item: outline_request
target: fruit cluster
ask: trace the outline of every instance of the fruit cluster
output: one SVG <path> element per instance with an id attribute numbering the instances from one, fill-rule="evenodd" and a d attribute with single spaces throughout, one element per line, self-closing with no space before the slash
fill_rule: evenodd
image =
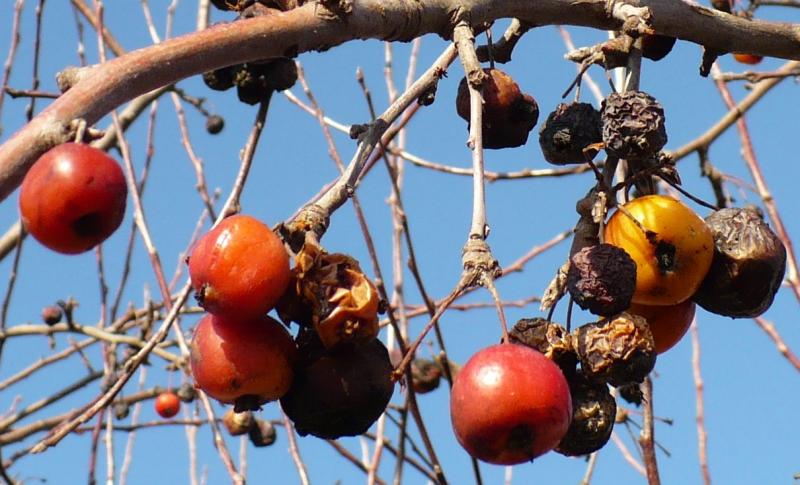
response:
<path id="1" fill-rule="evenodd" d="M 361 434 L 383 413 L 393 393 L 392 368 L 386 347 L 377 339 L 379 298 L 376 289 L 353 258 L 342 254 L 329 254 L 317 245 L 307 242 L 295 256 L 296 266 L 290 269 L 289 257 L 281 239 L 266 225 L 251 216 L 235 215 L 223 220 L 197 242 L 188 260 L 189 270 L 198 303 L 209 313 L 197 324 L 190 347 L 191 366 L 196 386 L 220 402 L 233 404 L 236 415 L 226 419 L 239 424 L 225 424 L 230 429 L 244 429 L 239 434 L 266 436 L 263 426 L 242 424 L 247 412 L 259 409 L 262 404 L 278 400 L 300 434 L 310 434 L 328 439 Z M 291 337 L 285 326 L 266 314 L 275 307 L 286 326 L 295 321 L 300 327 L 296 340 Z"/>
<path id="2" fill-rule="evenodd" d="M 616 418 L 616 402 L 609 390 L 609 384 L 625 395 L 635 391 L 655 366 L 657 356 L 675 345 L 691 326 L 697 304 L 711 312 L 736 318 L 758 316 L 769 308 L 784 276 L 786 255 L 784 246 L 755 210 L 738 208 L 716 210 L 704 220 L 681 201 L 665 195 L 653 195 L 652 175 L 679 184 L 678 174 L 661 151 L 667 141 L 664 110 L 657 100 L 641 90 L 609 94 L 599 111 L 587 103 L 560 104 L 547 118 L 540 131 L 539 142 L 545 160 L 556 165 L 589 163 L 602 149 L 612 159 L 626 160 L 630 179 L 622 186 L 636 185 L 641 195 L 619 207 L 602 226 L 608 201 L 615 194 L 600 181 L 588 205 L 579 203 L 578 210 L 588 230 L 576 237 L 563 285 L 574 303 L 601 318 L 570 331 L 543 318 L 521 319 L 509 334 L 509 342 L 483 349 L 470 359 L 455 379 L 451 400 L 451 418 L 456 437 L 469 454 L 481 460 L 504 465 L 526 462 L 552 449 L 567 456 L 585 455 L 601 448 L 609 440 Z M 509 75 L 491 68 L 483 88 L 483 134 L 486 148 L 504 148 L 524 144 L 536 117 L 517 117 L 523 106 L 536 106 L 534 99 L 522 94 Z M 469 121 L 469 92 L 463 79 L 457 96 L 457 114 Z"/>

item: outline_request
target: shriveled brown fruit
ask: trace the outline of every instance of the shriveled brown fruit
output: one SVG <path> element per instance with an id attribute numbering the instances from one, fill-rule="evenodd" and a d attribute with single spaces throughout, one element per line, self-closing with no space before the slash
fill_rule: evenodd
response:
<path id="1" fill-rule="evenodd" d="M 60 322 L 63 317 L 63 313 L 61 307 L 54 305 L 43 307 L 41 314 L 42 321 L 48 325 L 54 325 Z"/>
<path id="2" fill-rule="evenodd" d="M 207 87 L 213 90 L 222 91 L 232 88 L 234 84 L 235 66 L 228 66 L 203 73 L 202 78 Z"/>
<path id="3" fill-rule="evenodd" d="M 566 434 L 554 451 L 567 456 L 577 456 L 589 454 L 602 448 L 608 441 L 612 432 L 616 417 L 616 402 L 606 384 L 593 382 L 587 379 L 580 372 L 568 377 L 573 409 L 572 421 Z"/>
<path id="4" fill-rule="evenodd" d="M 578 360 L 577 354 L 573 347 L 571 337 L 564 327 L 540 317 L 520 319 L 509 332 L 509 340 L 514 343 L 525 345 L 534 349 L 545 355 L 549 359 L 558 365 L 566 376 L 574 373 Z"/>
<path id="5" fill-rule="evenodd" d="M 436 362 L 422 358 L 415 358 L 411 363 L 412 385 L 416 393 L 421 394 L 428 393 L 438 388 L 441 382 L 442 368 Z"/>
<path id="6" fill-rule="evenodd" d="M 619 247 L 604 243 L 596 245 L 585 247 L 573 255 L 567 277 L 567 287 L 573 299 L 581 308 L 589 310 L 593 314 L 603 316 L 612 316 L 629 308 L 636 284 L 636 263 L 626 251 Z"/>
<path id="7" fill-rule="evenodd" d="M 378 332 L 378 311 L 380 300 L 377 290 L 374 285 L 362 271 L 357 261 L 348 255 L 337 253 L 329 254 L 319 247 L 307 243 L 296 257 L 297 264 L 292 270 L 292 279 L 277 308 L 280 318 L 287 324 L 293 321 L 301 325 L 314 328 L 325 347 L 332 348 L 339 345 L 364 343 L 374 339 Z"/>
<path id="8" fill-rule="evenodd" d="M 577 349 L 581 365 L 581 369 L 586 377 L 599 382 L 606 382 L 616 387 L 631 383 L 642 382 L 655 365 L 657 355 L 653 338 L 645 318 L 623 312 L 615 317 L 587 324 L 578 328 L 574 335 L 574 345 Z"/>
<path id="9" fill-rule="evenodd" d="M 252 444 L 256 447 L 265 447 L 274 444 L 277 438 L 277 434 L 274 425 L 269 421 L 260 419 L 256 419 L 254 425 L 249 429 L 248 436 Z"/>
<path id="10" fill-rule="evenodd" d="M 643 403 L 643 392 L 640 383 L 631 383 L 617 387 L 618 394 L 622 398 L 627 402 L 634 405 L 639 406 Z"/>
<path id="11" fill-rule="evenodd" d="M 482 119 L 483 147 L 489 149 L 497 149 L 523 146 L 527 141 L 528 135 L 538 120 L 539 110 L 536 100 L 530 95 L 521 92 L 518 86 L 509 75 L 497 69 L 483 69 L 487 76 L 482 88 L 483 103 Z M 457 113 L 469 123 L 470 117 L 470 99 L 467 79 L 463 78 L 459 85 L 456 103 Z"/>
<path id="12" fill-rule="evenodd" d="M 311 331 L 306 331 L 298 339 L 302 361 L 298 367 L 292 387 L 280 402 L 284 411 L 293 422 L 300 436 L 309 434 L 326 439 L 336 439 L 343 436 L 354 436 L 364 433 L 386 409 L 393 392 L 392 367 L 386 347 L 376 338 L 359 346 L 326 350 Z"/>
<path id="13" fill-rule="evenodd" d="M 603 101 L 601 110 L 602 128 L 602 134 L 606 152 L 622 159 L 639 159 L 652 157 L 666 144 L 667 140 L 664 111 L 660 103 L 650 95 L 642 91 L 629 91 L 622 93 L 612 93 Z"/>
<path id="14" fill-rule="evenodd" d="M 694 301 L 709 312 L 736 318 L 755 317 L 765 312 L 771 305 L 784 277 L 786 264 L 786 250 L 783 244 L 755 209 L 745 208 L 726 208 L 712 213 L 705 220 L 713 233 L 715 248 L 711 267 L 700 287 L 693 297 Z"/>
<path id="15" fill-rule="evenodd" d="M 642 37 L 642 55 L 647 58 L 656 61 L 661 60 L 669 54 L 676 42 L 676 38 L 674 37 L 656 34 L 644 34 Z"/>
<path id="16" fill-rule="evenodd" d="M 223 417 L 223 424 L 228 432 L 232 436 L 238 436 L 248 433 L 255 424 L 255 419 L 251 411 L 235 412 L 234 408 L 228 408 Z"/>
<path id="17" fill-rule="evenodd" d="M 544 157 L 550 164 L 561 165 L 585 163 L 587 155 L 592 160 L 598 151 L 590 148 L 585 154 L 584 149 L 591 145 L 602 142 L 600 112 L 588 103 L 561 103 L 549 114 L 547 119 L 540 129 L 539 142 Z"/>

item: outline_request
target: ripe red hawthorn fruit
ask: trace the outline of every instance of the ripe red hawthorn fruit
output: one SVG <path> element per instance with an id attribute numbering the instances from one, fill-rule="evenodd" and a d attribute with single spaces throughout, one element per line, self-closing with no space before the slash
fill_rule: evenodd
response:
<path id="1" fill-rule="evenodd" d="M 180 400 L 174 392 L 170 391 L 165 391 L 157 396 L 154 405 L 157 413 L 163 418 L 171 418 L 178 414 L 180 407 Z"/>
<path id="2" fill-rule="evenodd" d="M 450 404 L 452 424 L 458 441 L 471 456 L 491 464 L 512 465 L 529 461 L 555 448 L 564 436 L 570 424 L 572 413 L 572 404 L 568 384 L 558 366 L 538 352 L 526 346 L 515 344 L 499 344 L 484 349 L 475 354 L 459 372 L 453 385 Z"/>
<path id="3" fill-rule="evenodd" d="M 27 173 L 21 186 L 19 205 L 22 222 L 29 233 L 42 244 L 52 250 L 65 254 L 78 254 L 89 250 L 109 237 L 120 226 L 125 213 L 127 190 L 125 178 L 119 165 L 103 151 L 84 144 L 64 143 L 53 148 L 40 157 Z"/>
<path id="4" fill-rule="evenodd" d="M 733 53 L 734 59 L 740 63 L 750 65 L 756 65 L 760 63 L 763 59 L 763 57 L 758 55 L 743 53 Z"/>
<path id="5" fill-rule="evenodd" d="M 266 315 L 247 320 L 236 320 L 208 314 L 199 321 L 194 333 L 190 348 L 190 363 L 196 386 L 212 397 L 224 403 L 234 403 L 236 412 L 259 409 L 260 404 L 278 399 L 288 391 L 294 376 L 293 366 L 296 360 L 297 347 L 283 325 Z"/>
<path id="6" fill-rule="evenodd" d="M 225 219 L 199 239 L 189 258 L 189 271 L 198 302 L 207 312 L 220 316 L 242 320 L 252 319 L 265 314 L 274 307 L 286 289 L 291 276 L 288 256 L 279 237 L 267 226 L 255 218 L 245 215 L 235 215 Z"/>

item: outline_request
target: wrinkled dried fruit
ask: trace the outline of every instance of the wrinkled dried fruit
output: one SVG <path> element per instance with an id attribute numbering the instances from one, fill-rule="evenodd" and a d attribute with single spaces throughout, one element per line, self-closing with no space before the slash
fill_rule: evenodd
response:
<path id="1" fill-rule="evenodd" d="M 676 37 L 654 34 L 645 34 L 642 38 L 642 55 L 647 58 L 656 61 L 660 60 L 668 55 L 672 49 L 676 41 Z"/>
<path id="2" fill-rule="evenodd" d="M 714 212 L 706 218 L 706 224 L 710 227 L 714 237 L 715 247 L 711 268 L 693 298 L 702 307 L 710 312 L 735 318 L 754 317 L 761 315 L 770 307 L 784 277 L 786 262 L 786 249 L 778 237 L 754 209 L 742 208 L 729 208 Z"/>
<path id="3" fill-rule="evenodd" d="M 221 116 L 217 115 L 210 115 L 206 120 L 206 131 L 210 134 L 218 134 L 223 130 L 224 126 L 224 120 Z"/>
<path id="4" fill-rule="evenodd" d="M 580 374 L 576 374 L 568 379 L 572 400 L 573 412 L 571 424 L 555 451 L 567 456 L 576 456 L 589 454 L 602 448 L 608 441 L 612 432 L 616 417 L 616 402 L 605 383 L 593 383 Z"/>
<path id="5" fill-rule="evenodd" d="M 130 404 L 126 401 L 119 401 L 113 404 L 113 409 L 114 415 L 116 419 L 121 420 L 127 418 L 130 412 Z"/>
<path id="6" fill-rule="evenodd" d="M 603 141 L 607 152 L 622 159 L 638 159 L 652 157 L 666 144 L 667 140 L 664 111 L 660 103 L 647 93 L 640 91 L 628 91 L 623 93 L 612 93 L 603 101 L 601 112 Z"/>
<path id="7" fill-rule="evenodd" d="M 560 165 L 585 163 L 587 156 L 592 160 L 598 151 L 590 148 L 585 155 L 583 150 L 590 145 L 602 142 L 600 112 L 588 103 L 560 103 L 548 117 L 540 130 L 539 141 L 545 159 L 551 164 Z"/>
<path id="8" fill-rule="evenodd" d="M 197 395 L 197 392 L 193 385 L 185 381 L 179 388 L 176 392 L 177 395 L 180 400 L 185 403 L 189 403 L 193 402 Z"/>
<path id="9" fill-rule="evenodd" d="M 536 100 L 531 96 L 520 91 L 519 87 L 508 74 L 496 69 L 483 69 L 488 76 L 482 88 L 483 104 L 482 128 L 483 134 L 483 147 L 489 149 L 497 149 L 521 146 L 527 142 L 528 134 L 538 121 L 539 109 Z M 463 78 L 459 85 L 456 105 L 458 114 L 469 123 L 470 117 L 470 104 L 469 91 L 466 78 Z"/>
<path id="10" fill-rule="evenodd" d="M 570 375 L 575 369 L 578 359 L 569 334 L 563 326 L 549 321 L 543 318 L 536 317 L 531 319 L 520 319 L 509 332 L 509 338 L 511 342 L 525 345 L 538 351 L 557 364 L 566 375 Z"/>
<path id="11" fill-rule="evenodd" d="M 634 405 L 639 406 L 642 404 L 644 398 L 640 383 L 631 383 L 616 387 L 618 392 L 620 397 L 621 397 L 627 402 Z"/>
<path id="12" fill-rule="evenodd" d="M 380 301 L 376 287 L 363 272 L 356 260 L 347 255 L 339 253 L 329 254 L 317 246 L 306 244 L 296 258 L 297 264 L 292 270 L 292 280 L 278 305 L 278 315 L 287 324 L 293 321 L 316 330 L 322 343 L 329 349 L 338 345 L 363 343 L 374 339 L 378 332 L 378 309 Z"/>
<path id="13" fill-rule="evenodd" d="M 204 82 L 211 90 L 224 91 L 233 87 L 234 83 L 235 66 L 228 66 L 203 73 L 202 77 Z"/>
<path id="14" fill-rule="evenodd" d="M 624 249 L 608 244 L 600 244 L 593 246 L 585 247 L 573 255 L 567 277 L 567 287 L 573 299 L 581 308 L 589 310 L 593 314 L 603 316 L 612 316 L 628 308 L 636 286 L 636 263 Z"/>
<path id="15" fill-rule="evenodd" d="M 257 419 L 255 421 L 255 426 L 252 426 L 249 431 L 248 436 L 252 444 L 256 447 L 265 447 L 274 444 L 277 438 L 277 434 L 274 425 L 270 422 L 265 420 Z"/>
<path id="16" fill-rule="evenodd" d="M 336 439 L 343 436 L 354 436 L 366 432 L 385 410 L 394 391 L 393 370 L 386 347 L 377 338 L 358 346 L 326 350 L 310 331 L 306 331 L 297 340 L 300 347 L 301 361 L 297 368 L 293 384 L 288 393 L 280 400 L 283 410 L 293 422 L 298 433 L 302 436 L 309 434 L 326 439 Z"/>
<path id="17" fill-rule="evenodd" d="M 586 377 L 601 382 L 607 382 L 615 387 L 634 382 L 642 382 L 655 365 L 656 357 L 655 344 L 647 323 L 644 317 L 622 313 L 610 319 L 605 319 L 582 326 L 576 330 L 574 344 L 578 352 L 582 370 Z"/>
<path id="18" fill-rule="evenodd" d="M 255 425 L 255 420 L 252 411 L 235 412 L 233 408 L 228 408 L 223 417 L 223 424 L 231 436 L 239 436 L 249 432 Z"/>
<path id="19" fill-rule="evenodd" d="M 412 386 L 417 394 L 424 394 L 430 392 L 438 388 L 440 384 L 442 373 L 442 368 L 435 362 L 427 359 L 417 358 L 411 361 Z"/>
<path id="20" fill-rule="evenodd" d="M 296 82 L 298 77 L 298 73 L 295 61 L 288 58 L 279 58 L 272 61 L 264 68 L 265 72 L 265 80 L 267 87 L 277 91 L 283 91 L 292 87 Z"/>

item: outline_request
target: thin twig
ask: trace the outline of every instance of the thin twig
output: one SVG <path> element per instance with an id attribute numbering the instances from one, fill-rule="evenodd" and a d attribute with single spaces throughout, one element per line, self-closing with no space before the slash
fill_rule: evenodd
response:
<path id="1" fill-rule="evenodd" d="M 710 485 L 711 479 L 708 465 L 707 446 L 707 435 L 704 418 L 704 401 L 703 396 L 704 384 L 701 372 L 700 362 L 701 352 L 697 322 L 695 319 L 691 326 L 692 354 L 692 366 L 696 397 L 696 421 L 698 441 L 698 458 L 704 483 L 706 485 Z"/>

